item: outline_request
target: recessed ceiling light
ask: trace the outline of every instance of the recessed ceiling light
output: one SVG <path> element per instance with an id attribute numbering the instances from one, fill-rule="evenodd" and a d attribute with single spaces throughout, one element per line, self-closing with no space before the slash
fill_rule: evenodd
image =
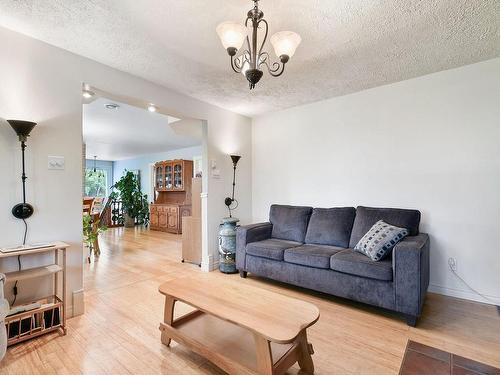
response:
<path id="1" fill-rule="evenodd" d="M 119 107 L 120 106 L 114 103 L 107 103 L 106 105 L 105 103 L 105 108 L 112 110 L 118 109 Z"/>
<path id="2" fill-rule="evenodd" d="M 157 110 L 156 106 L 153 104 L 149 104 L 148 107 L 148 111 L 152 112 L 156 112 Z"/>
<path id="3" fill-rule="evenodd" d="M 87 99 L 88 99 L 92 98 L 95 94 L 95 93 L 89 90 L 85 90 L 82 92 L 82 96 Z"/>

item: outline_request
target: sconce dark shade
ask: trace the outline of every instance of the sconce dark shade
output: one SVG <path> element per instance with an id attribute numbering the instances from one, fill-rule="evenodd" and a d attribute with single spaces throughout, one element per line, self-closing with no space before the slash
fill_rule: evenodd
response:
<path id="1" fill-rule="evenodd" d="M 235 168 L 237 164 L 241 157 L 242 156 L 236 155 L 230 155 L 231 158 L 233 163 L 233 165 Z"/>
<path id="2" fill-rule="evenodd" d="M 7 121 L 11 126 L 18 136 L 19 137 L 19 141 L 24 142 L 26 142 L 27 138 L 32 130 L 36 125 L 36 123 L 27 121 L 17 120 L 7 120 Z"/>

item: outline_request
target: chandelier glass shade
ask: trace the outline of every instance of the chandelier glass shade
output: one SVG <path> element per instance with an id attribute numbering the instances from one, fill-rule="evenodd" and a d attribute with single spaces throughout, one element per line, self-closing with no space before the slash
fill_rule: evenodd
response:
<path id="1" fill-rule="evenodd" d="M 220 38 L 223 45 L 226 49 L 233 47 L 239 50 L 243 44 L 245 40 L 247 33 L 247 29 L 242 25 L 235 22 L 228 21 L 230 22 L 223 22 L 217 26 L 216 31 Z"/>
<path id="2" fill-rule="evenodd" d="M 232 21 L 222 23 L 217 26 L 216 31 L 231 60 L 231 68 L 237 73 L 242 73 L 248 81 L 250 89 L 253 89 L 262 77 L 265 67 L 271 76 L 277 77 L 283 74 L 286 65 L 290 58 L 294 55 L 297 48 L 301 41 L 301 37 L 297 33 L 290 31 L 281 31 L 271 36 L 270 41 L 279 60 L 273 62 L 268 52 L 264 51 L 264 47 L 268 37 L 268 31 L 269 27 L 267 21 L 263 18 L 264 14 L 258 7 L 258 0 L 254 0 L 254 7 L 247 14 L 246 20 L 244 24 L 240 24 Z M 259 30 L 263 36 L 262 41 L 259 41 Z M 246 43 L 246 48 L 242 50 L 242 48 Z"/>
<path id="3" fill-rule="evenodd" d="M 270 40 L 273 47 L 277 56 L 281 56 L 285 55 L 291 58 L 294 54 L 297 48 L 301 41 L 301 37 L 297 33 L 290 31 L 284 31 L 276 33 L 272 36 Z"/>

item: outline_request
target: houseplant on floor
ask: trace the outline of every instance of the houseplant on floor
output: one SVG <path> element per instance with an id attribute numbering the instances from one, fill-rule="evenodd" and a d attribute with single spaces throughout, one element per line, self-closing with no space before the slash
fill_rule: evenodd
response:
<path id="1" fill-rule="evenodd" d="M 116 189 L 119 192 L 113 192 L 111 195 L 117 199 L 121 200 L 124 214 L 124 223 L 125 227 L 134 227 L 136 221 L 139 223 L 147 226 L 149 222 L 149 207 L 146 193 L 142 194 L 140 187 L 140 183 L 137 175 L 130 171 L 126 171 L 125 173 L 118 182 L 114 184 L 112 188 Z"/>
<path id="2" fill-rule="evenodd" d="M 100 249 L 98 240 L 99 234 L 107 230 L 107 226 L 101 225 L 99 218 L 93 219 L 93 215 L 83 215 L 83 229 L 84 241 L 85 245 L 89 248 L 89 252 L 88 261 L 90 264 L 92 252 L 96 258 L 100 255 Z"/>

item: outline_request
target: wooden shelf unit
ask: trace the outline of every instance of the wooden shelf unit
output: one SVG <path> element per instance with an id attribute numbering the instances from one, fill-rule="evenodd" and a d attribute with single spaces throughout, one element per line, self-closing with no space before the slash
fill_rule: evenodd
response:
<path id="1" fill-rule="evenodd" d="M 0 252 L 0 258 L 23 256 L 53 252 L 53 264 L 25 269 L 6 273 L 6 283 L 36 278 L 49 276 L 53 277 L 53 295 L 41 298 L 35 302 L 43 301 L 44 305 L 40 308 L 27 311 L 6 317 L 5 322 L 8 329 L 11 330 L 14 323 L 19 320 L 19 333 L 15 337 L 9 338 L 7 342 L 8 346 L 60 329 L 65 336 L 67 331 L 66 326 L 66 306 L 65 302 L 66 292 L 66 251 L 69 245 L 63 242 L 57 242 L 52 246 L 16 251 L 5 253 Z M 37 317 L 52 309 L 52 314 L 58 311 L 59 324 L 52 324 L 47 329 L 45 323 L 35 327 L 30 327 L 29 332 L 21 334 L 21 320 L 30 319 L 32 324 Z M 62 274 L 62 288 L 59 288 L 59 274 Z"/>
<path id="2" fill-rule="evenodd" d="M 59 265 L 55 264 L 39 267 L 18 271 L 6 273 L 5 275 L 8 281 L 9 279 L 13 280 L 20 281 L 33 278 L 46 276 L 62 271 L 63 267 Z"/>
<path id="3" fill-rule="evenodd" d="M 191 182 L 193 171 L 193 161 L 189 160 L 167 160 L 155 163 L 155 174 L 154 178 L 156 195 L 150 207 L 150 229 L 155 230 L 169 232 L 178 234 L 182 233 L 182 217 L 191 215 Z"/>

